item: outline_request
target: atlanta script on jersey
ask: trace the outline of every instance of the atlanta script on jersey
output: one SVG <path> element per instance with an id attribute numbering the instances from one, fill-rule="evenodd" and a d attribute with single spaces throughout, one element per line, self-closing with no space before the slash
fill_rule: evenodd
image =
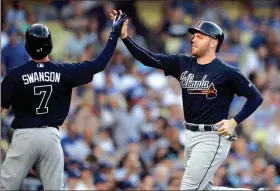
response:
<path id="1" fill-rule="evenodd" d="M 191 94 L 205 94 L 207 99 L 212 99 L 216 97 L 217 95 L 217 90 L 215 89 L 215 85 L 206 80 L 207 75 L 204 75 L 201 80 L 194 80 L 194 74 L 190 73 L 187 72 L 189 71 L 186 71 L 182 73 L 180 77 L 180 81 L 182 88 L 186 88 L 188 93 Z"/>

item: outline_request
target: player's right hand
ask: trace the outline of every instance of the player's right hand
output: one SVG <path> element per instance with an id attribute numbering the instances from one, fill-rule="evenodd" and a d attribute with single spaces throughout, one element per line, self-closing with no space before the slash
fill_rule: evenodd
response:
<path id="1" fill-rule="evenodd" d="M 128 35 L 127 28 L 129 20 L 127 19 L 124 23 L 122 27 L 121 34 L 121 39 L 123 39 L 127 38 Z"/>
<path id="2" fill-rule="evenodd" d="M 119 11 L 118 13 L 115 9 L 114 12 L 115 13 L 110 13 L 111 19 L 113 22 L 112 31 L 117 33 L 120 36 L 121 35 L 122 27 L 124 23 L 127 19 L 127 15 L 120 10 Z"/>

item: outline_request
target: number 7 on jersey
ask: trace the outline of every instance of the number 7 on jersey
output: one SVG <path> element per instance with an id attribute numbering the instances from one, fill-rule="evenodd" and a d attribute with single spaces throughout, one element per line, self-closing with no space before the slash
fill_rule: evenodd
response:
<path id="1" fill-rule="evenodd" d="M 41 101 L 39 105 L 36 109 L 36 114 L 44 114 L 48 113 L 48 109 L 47 105 L 50 97 L 52 93 L 52 85 L 45 85 L 41 86 L 34 86 L 34 95 L 39 95 L 37 96 L 41 95 L 42 97 Z"/>

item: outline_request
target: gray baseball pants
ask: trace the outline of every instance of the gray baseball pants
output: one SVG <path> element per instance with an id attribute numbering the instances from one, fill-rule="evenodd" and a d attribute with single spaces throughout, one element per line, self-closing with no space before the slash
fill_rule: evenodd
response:
<path id="1" fill-rule="evenodd" d="M 194 132 L 189 130 L 185 130 L 185 170 L 181 184 L 180 190 L 235 190 L 248 190 L 250 189 L 236 188 L 237 189 L 222 187 L 214 187 L 213 184 L 214 175 L 217 170 L 222 164 L 225 160 L 229 152 L 231 145 L 231 141 L 227 140 L 227 138 L 219 134 L 215 131 L 207 132 Z"/>
<path id="2" fill-rule="evenodd" d="M 36 173 L 39 177 L 42 183 L 45 190 L 63 190 L 64 188 L 63 171 L 64 173 L 64 158 L 60 140 L 59 133 L 57 129 L 53 127 L 47 127 L 45 128 L 39 128 L 19 129 L 15 130 L 10 147 L 7 152 L 5 160 L 1 167 L 1 190 L 18 190 L 25 177 L 34 165 Z"/>

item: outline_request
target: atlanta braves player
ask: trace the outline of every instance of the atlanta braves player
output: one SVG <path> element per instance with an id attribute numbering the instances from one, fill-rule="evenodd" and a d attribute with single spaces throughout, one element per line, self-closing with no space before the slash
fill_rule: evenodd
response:
<path id="1" fill-rule="evenodd" d="M 218 52 L 222 44 L 224 37 L 222 29 L 214 23 L 207 21 L 202 22 L 198 27 L 188 29 L 194 35 L 191 42 L 192 46 L 192 56 L 173 54 L 174 55 L 156 54 L 151 52 L 139 46 L 128 37 L 127 32 L 128 19 L 123 25 L 121 37 L 124 43 L 132 55 L 138 60 L 145 65 L 164 70 L 165 75 L 170 75 L 176 78 L 181 84 L 183 104 L 184 108 L 185 128 L 185 170 L 181 185 L 181 190 L 229 190 L 229 188 L 223 187 L 214 187 L 213 182 L 214 174 L 218 168 L 226 158 L 231 146 L 231 141 L 234 139 L 233 134 L 235 127 L 255 111 L 259 107 L 263 100 L 261 95 L 254 85 L 237 69 L 230 66 L 216 57 L 216 52 Z M 247 101 L 243 108 L 235 117 L 228 119 L 229 106 L 235 94 L 246 97 Z M 112 19 L 116 13 L 116 11 L 110 14 Z M 238 188 L 234 190 L 249 190 L 247 189 Z"/>
<path id="2" fill-rule="evenodd" d="M 94 74 L 98 73 L 104 70 L 107 64 L 113 55 L 119 37 L 121 33 L 121 28 L 127 16 L 121 12 L 114 18 L 112 30 L 105 47 L 95 60 L 72 64 L 65 63 L 57 64 L 51 62 L 48 57 L 53 48 L 51 34 L 49 30 L 45 25 L 38 23 L 31 25 L 26 32 L 26 40 L 25 47 L 32 60 L 21 66 L 11 70 L 3 80 L 1 84 L 1 112 L 11 106 L 13 110 L 15 117 L 11 125 L 15 131 L 11 138 L 11 143 L 4 162 L 1 168 L 1 190 L 18 190 L 23 180 L 29 171 L 31 167 L 34 167 L 41 180 L 45 190 L 59 190 L 64 189 L 63 171 L 64 167 L 63 153 L 58 130 L 67 116 L 71 99 L 72 88 L 91 82 Z"/>

